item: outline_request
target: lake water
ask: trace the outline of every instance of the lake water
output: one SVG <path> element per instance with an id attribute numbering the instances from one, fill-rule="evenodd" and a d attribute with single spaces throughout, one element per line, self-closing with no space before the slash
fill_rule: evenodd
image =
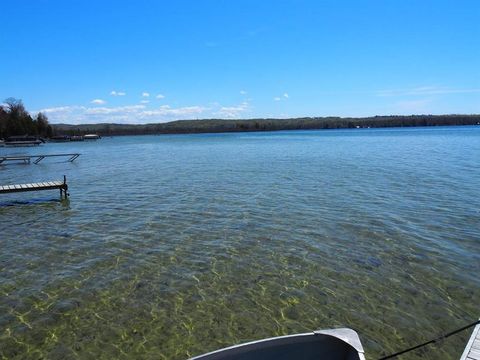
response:
<path id="1" fill-rule="evenodd" d="M 0 154 L 25 154 L 78 152 L 82 154 L 73 164 L 59 158 L 46 159 L 38 165 L 0 164 L 0 185 L 61 179 L 66 174 L 71 195 L 68 201 L 59 201 L 59 191 L 0 195 L 0 357 L 8 359 L 181 359 L 233 344 L 261 338 L 342 326 L 358 330 L 369 360 L 422 342 L 477 319 L 480 315 L 480 127 L 441 127 L 435 128 L 298 131 L 255 133 L 148 136 L 105 138 L 95 142 L 46 144 L 36 148 L 0 148 Z M 459 359 L 471 330 L 403 359 Z"/>

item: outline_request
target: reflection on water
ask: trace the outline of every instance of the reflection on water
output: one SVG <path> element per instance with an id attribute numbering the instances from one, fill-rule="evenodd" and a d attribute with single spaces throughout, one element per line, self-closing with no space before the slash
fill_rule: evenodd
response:
<path id="1" fill-rule="evenodd" d="M 60 179 L 66 173 L 71 194 L 70 201 L 58 201 L 58 192 L 3 195 L 0 210 L 0 355 L 7 359 L 122 358 L 182 359 L 225 346 L 254 339 L 339 326 L 357 329 L 370 359 L 427 340 L 479 317 L 480 258 L 479 193 L 480 128 L 471 127 L 454 128 L 325 131 L 106 138 L 94 143 L 48 144 L 42 147 L 41 153 L 81 152 L 82 156 L 73 163 L 55 161 L 26 166 L 0 166 L 0 184 Z M 468 332 L 405 358 L 413 359 L 458 359 L 469 335 Z M 36 149 L 0 149 L 3 153 L 40 152 Z"/>

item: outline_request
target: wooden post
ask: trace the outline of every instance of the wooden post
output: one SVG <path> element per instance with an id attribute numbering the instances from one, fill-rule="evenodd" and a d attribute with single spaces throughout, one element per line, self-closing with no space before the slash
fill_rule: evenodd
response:
<path id="1" fill-rule="evenodd" d="M 63 183 L 63 187 L 60 188 L 60 194 L 61 198 L 63 198 L 67 199 L 67 198 L 69 194 L 67 193 L 68 187 L 68 186 L 66 182 L 66 175 L 64 175 Z"/>
<path id="2" fill-rule="evenodd" d="M 64 190 L 65 198 L 66 200 L 69 195 L 67 191 L 68 191 L 68 186 L 66 182 L 66 177 L 64 174 Z"/>

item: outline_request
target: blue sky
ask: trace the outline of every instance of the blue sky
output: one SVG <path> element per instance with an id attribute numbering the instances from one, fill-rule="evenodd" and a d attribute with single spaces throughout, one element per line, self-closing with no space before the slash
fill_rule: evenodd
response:
<path id="1" fill-rule="evenodd" d="M 409 0 L 253 1 L 99 1 L 14 1 L 0 0 L 2 10 L 0 72 L 0 101 L 9 97 L 21 98 L 30 112 L 45 111 L 52 123 L 93 123 L 97 122 L 142 123 L 161 122 L 180 119 L 321 116 L 362 116 L 396 114 L 480 113 L 480 1 Z"/>

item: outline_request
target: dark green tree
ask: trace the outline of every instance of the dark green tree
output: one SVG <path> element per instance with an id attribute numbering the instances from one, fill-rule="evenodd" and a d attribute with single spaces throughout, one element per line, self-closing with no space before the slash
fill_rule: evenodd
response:
<path id="1" fill-rule="evenodd" d="M 43 113 L 39 113 L 34 120 L 26 110 L 21 100 L 13 98 L 9 98 L 5 100 L 4 106 L 0 106 L 0 137 L 5 138 L 12 136 L 18 135 L 22 136 L 33 135 L 45 137 L 50 137 L 53 133 L 53 128 L 49 125 L 47 116 Z"/>

